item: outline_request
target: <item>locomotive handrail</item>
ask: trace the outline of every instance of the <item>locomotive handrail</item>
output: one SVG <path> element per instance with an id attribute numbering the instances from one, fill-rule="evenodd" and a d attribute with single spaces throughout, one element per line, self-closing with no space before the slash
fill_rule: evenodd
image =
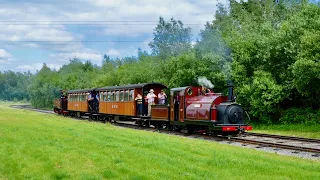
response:
<path id="1" fill-rule="evenodd" d="M 244 111 L 246 114 L 249 120 L 249 122 L 247 123 L 248 125 L 251 121 L 251 119 L 248 113 L 246 112 L 248 111 Z"/>

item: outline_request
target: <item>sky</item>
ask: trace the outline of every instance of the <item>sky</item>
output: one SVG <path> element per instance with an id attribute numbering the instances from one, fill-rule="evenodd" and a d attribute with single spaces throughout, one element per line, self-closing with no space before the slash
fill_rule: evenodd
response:
<path id="1" fill-rule="evenodd" d="M 211 22 L 214 18 L 214 14 L 217 8 L 218 3 L 226 4 L 226 0 L 0 0 L 0 71 L 10 70 L 15 71 L 25 72 L 29 71 L 33 73 L 40 69 L 45 62 L 49 68 L 58 70 L 61 66 L 68 63 L 70 59 L 76 57 L 82 61 L 91 60 L 93 64 L 101 65 L 103 55 L 105 54 L 113 58 L 131 56 L 136 56 L 139 46 L 142 50 L 151 51 L 147 43 L 152 41 L 154 29 L 158 22 L 160 15 L 167 21 L 172 17 L 177 20 L 181 20 L 186 26 L 192 28 L 193 40 L 195 41 L 201 29 L 204 29 L 204 25 L 207 21 Z"/>

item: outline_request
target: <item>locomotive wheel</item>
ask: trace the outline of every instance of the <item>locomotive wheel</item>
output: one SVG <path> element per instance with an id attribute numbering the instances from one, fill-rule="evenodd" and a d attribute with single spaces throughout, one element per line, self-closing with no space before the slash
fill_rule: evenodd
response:
<path id="1" fill-rule="evenodd" d="M 81 113 L 79 112 L 77 112 L 76 115 L 77 118 L 81 118 Z"/>
<path id="2" fill-rule="evenodd" d="M 193 134 L 195 131 L 195 127 L 191 125 L 188 125 L 186 126 L 187 130 L 188 135 L 189 134 Z"/>
<path id="3" fill-rule="evenodd" d="M 182 126 L 178 125 L 174 125 L 174 130 L 178 132 L 181 132 L 182 128 Z"/>
<path id="4" fill-rule="evenodd" d="M 149 128 L 150 126 L 150 122 L 149 121 L 145 121 L 145 123 L 144 121 L 145 127 Z"/>
<path id="5" fill-rule="evenodd" d="M 107 118 L 106 117 L 101 115 L 99 118 L 99 121 L 103 121 L 101 122 L 105 123 L 107 122 Z"/>

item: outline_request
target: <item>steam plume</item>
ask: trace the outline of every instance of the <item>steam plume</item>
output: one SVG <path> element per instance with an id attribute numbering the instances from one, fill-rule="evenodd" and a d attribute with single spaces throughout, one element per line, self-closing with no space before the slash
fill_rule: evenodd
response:
<path id="1" fill-rule="evenodd" d="M 210 88 L 214 88 L 214 86 L 211 82 L 211 81 L 206 78 L 206 77 L 199 77 L 198 80 L 198 84 L 205 87 Z"/>

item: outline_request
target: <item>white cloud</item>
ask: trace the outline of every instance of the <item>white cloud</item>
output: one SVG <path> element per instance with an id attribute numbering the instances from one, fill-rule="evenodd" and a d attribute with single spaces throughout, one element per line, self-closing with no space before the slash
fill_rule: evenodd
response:
<path id="1" fill-rule="evenodd" d="M 114 49 L 111 49 L 107 51 L 106 55 L 111 56 L 120 56 L 121 55 L 120 52 Z"/>
<path id="2" fill-rule="evenodd" d="M 60 62 L 68 62 L 68 60 L 73 58 L 77 58 L 84 61 L 89 60 L 90 60 L 96 63 L 100 63 L 102 60 L 102 54 L 100 54 L 92 52 L 74 52 L 70 53 L 63 53 L 51 54 L 50 57 Z"/>
<path id="3" fill-rule="evenodd" d="M 4 49 L 0 49 L 0 64 L 5 64 L 11 62 L 9 61 L 13 61 L 13 56 L 5 50 Z"/>
<path id="4" fill-rule="evenodd" d="M 29 72 L 35 73 L 37 71 L 41 70 L 42 66 L 43 68 L 43 63 L 36 63 L 32 64 L 27 64 L 19 65 L 15 68 L 18 70 L 27 71 L 31 71 Z M 50 63 L 45 65 L 50 68 L 52 70 L 58 70 L 63 66 L 59 64 L 54 64 Z"/>
<path id="5" fill-rule="evenodd" d="M 127 0 L 115 1 L 107 1 L 103 0 L 93 1 L 86 1 L 97 9 L 96 14 L 100 14 L 98 20 L 113 21 L 125 21 L 119 25 L 111 25 L 106 27 L 104 31 L 106 34 L 122 36 L 134 37 L 143 34 L 151 34 L 158 21 L 160 16 L 164 17 L 167 22 L 172 17 L 173 17 L 182 21 L 187 26 L 191 27 L 194 35 L 198 34 L 200 29 L 203 29 L 206 21 L 212 21 L 214 17 L 214 14 L 217 9 L 216 5 L 219 3 L 226 4 L 228 0 L 213 1 L 203 0 L 191 2 L 184 0 L 152 0 L 154 1 L 146 0 L 141 0 L 131 1 Z M 149 21 L 147 22 L 140 22 L 142 21 Z"/>
<path id="6" fill-rule="evenodd" d="M 144 50 L 148 49 L 148 43 L 152 40 L 153 34 L 153 30 L 156 26 L 160 16 L 164 17 L 167 22 L 172 18 L 181 20 L 185 25 L 191 27 L 194 35 L 198 34 L 200 29 L 203 29 L 206 21 L 212 21 L 215 12 L 217 3 L 227 4 L 227 0 L 210 1 L 206 0 L 140 0 L 131 1 L 127 0 L 70 0 L 66 1 L 60 0 L 51 1 L 31 0 L 28 1 L 18 0 L 13 1 L 5 0 L 5 3 L 1 3 L 0 11 L 0 47 L 9 50 L 15 48 L 15 53 L 21 53 L 16 50 L 21 49 L 22 54 L 26 52 L 25 48 L 28 48 L 28 54 L 33 53 L 32 48 L 36 52 L 35 57 L 42 56 L 36 60 L 29 58 L 28 63 L 17 65 L 11 69 L 19 67 L 22 70 L 38 69 L 42 67 L 42 61 L 51 62 L 52 67 L 60 67 L 63 63 L 67 63 L 70 58 L 76 57 L 82 60 L 91 60 L 96 63 L 101 62 L 103 53 L 112 56 L 120 57 L 136 55 L 139 46 Z M 129 42 L 123 43 L 89 43 L 84 41 L 98 40 L 141 41 L 133 43 Z M 0 63 L 12 61 L 13 57 L 23 57 L 23 55 L 18 56 L 12 52 L 14 54 L 6 58 L 0 57 Z M 81 23 L 87 23 L 92 25 L 75 25 Z M 98 23 L 105 24 L 98 26 L 93 24 Z M 8 43 L 2 41 L 14 41 Z M 20 63 L 25 59 L 19 59 Z M 89 47 L 94 50 L 88 50 Z"/>

